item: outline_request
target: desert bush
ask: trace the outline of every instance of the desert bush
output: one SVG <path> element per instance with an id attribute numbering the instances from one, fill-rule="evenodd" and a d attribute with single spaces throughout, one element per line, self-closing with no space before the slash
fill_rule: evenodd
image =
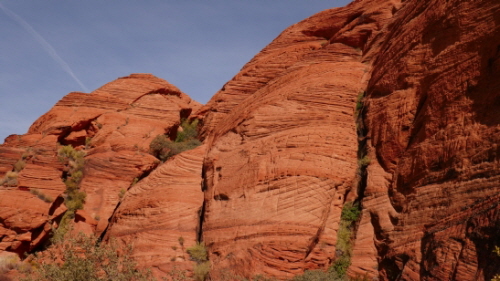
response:
<path id="1" fill-rule="evenodd" d="M 79 190 L 79 185 L 83 177 L 83 172 L 85 161 L 84 162 L 85 151 L 79 151 L 74 149 L 71 145 L 59 147 L 58 154 L 59 160 L 64 163 L 70 168 L 65 179 L 64 178 L 64 182 L 66 186 L 65 197 L 64 203 L 68 209 L 68 216 L 73 218 L 75 210 L 83 209 L 86 197 L 86 192 Z"/>
<path id="2" fill-rule="evenodd" d="M 28 277 L 22 280 L 29 281 L 40 280 L 56 280 L 89 281 L 100 280 L 132 281 L 153 280 L 151 272 L 146 271 L 141 271 L 136 269 L 136 264 L 131 257 L 133 249 L 129 246 L 119 248 L 115 240 L 108 243 L 100 243 L 96 237 L 88 236 L 81 233 L 75 237 L 62 241 L 48 249 L 47 254 L 43 256 L 35 256 L 34 261 L 36 266 L 32 267 L 31 271 Z M 62 258 L 57 255 L 55 249 L 61 249 Z"/>
<path id="3" fill-rule="evenodd" d="M 25 168 L 26 164 L 26 162 L 25 162 L 21 159 L 17 161 L 14 165 L 14 170 L 15 172 L 19 172 L 23 170 Z"/>
<path id="4" fill-rule="evenodd" d="M 203 281 L 207 278 L 208 274 L 210 271 L 210 262 L 206 261 L 207 262 L 200 263 L 195 265 L 194 270 L 194 277 L 196 281 Z"/>
<path id="5" fill-rule="evenodd" d="M 341 220 L 351 223 L 357 221 L 361 213 L 361 211 L 358 203 L 348 202 L 343 206 L 341 214 Z"/>
<path id="6" fill-rule="evenodd" d="M 181 125 L 182 131 L 178 132 L 175 142 L 182 142 L 197 138 L 198 136 L 197 128 L 198 124 L 198 120 L 196 119 L 192 122 L 190 124 L 188 120 L 182 120 Z"/>
<path id="7" fill-rule="evenodd" d="M 30 193 L 31 193 L 36 196 L 40 199 L 47 203 L 52 203 L 54 201 L 51 197 L 46 195 L 42 192 L 37 189 L 30 189 Z"/>
<path id="8" fill-rule="evenodd" d="M 358 203 L 348 202 L 343 205 L 341 215 L 341 219 L 339 227 L 337 234 L 337 240 L 336 249 L 341 252 L 341 255 L 336 259 L 332 265 L 329 270 L 333 273 L 339 278 L 343 278 L 347 272 L 347 268 L 350 266 L 351 260 L 352 244 L 351 246 L 352 227 L 353 223 L 357 221 L 361 215 L 361 211 Z"/>
<path id="9" fill-rule="evenodd" d="M 199 243 L 197 243 L 197 244 L 187 249 L 187 251 L 191 258 L 193 260 L 200 263 L 208 260 L 208 252 L 203 242 Z"/>
<path id="10" fill-rule="evenodd" d="M 169 158 L 184 151 L 194 149 L 202 143 L 196 139 L 191 139 L 181 142 L 174 142 L 169 139 L 166 135 L 159 135 L 150 143 L 150 150 L 151 154 L 163 161 L 165 161 Z"/>
<path id="11" fill-rule="evenodd" d="M 371 159 L 367 156 L 364 156 L 364 157 L 359 160 L 358 159 L 358 164 L 360 168 L 362 168 L 366 167 L 371 163 Z"/>
<path id="12" fill-rule="evenodd" d="M 120 200 L 123 199 L 124 195 L 125 197 L 126 190 L 122 188 L 121 188 L 118 195 Z"/>
<path id="13" fill-rule="evenodd" d="M 363 99 L 365 94 L 364 90 L 363 92 L 360 92 L 357 97 L 356 104 L 356 116 L 359 112 L 363 107 Z"/>
<path id="14" fill-rule="evenodd" d="M 65 204 L 68 209 L 68 211 L 70 211 L 74 212 L 74 211 L 83 209 L 85 200 L 86 198 L 86 193 L 77 189 L 73 189 L 65 191 L 67 192 L 65 200 Z"/>
<path id="15" fill-rule="evenodd" d="M 17 186 L 18 182 L 17 177 L 18 179 L 18 172 L 12 171 L 8 171 L 5 175 L 3 179 L 0 180 L 0 185 L 3 185 L 9 187 L 13 187 Z"/>
<path id="16" fill-rule="evenodd" d="M 160 135 L 156 136 L 150 144 L 150 153 L 159 159 L 164 162 L 169 158 L 184 151 L 193 149 L 202 144 L 200 141 L 196 139 L 198 135 L 197 128 L 198 124 L 198 120 L 194 120 L 194 121 L 190 123 L 186 120 L 182 120 L 181 125 L 182 131 L 178 131 L 175 141 L 170 140 L 169 136 L 165 135 Z"/>
<path id="17" fill-rule="evenodd" d="M 195 280 L 199 281 L 203 281 L 207 277 L 210 270 L 210 263 L 208 260 L 208 252 L 203 242 L 195 245 L 187 249 L 188 254 L 189 254 L 191 259 L 197 263 L 194 268 L 194 276 Z"/>
<path id="18" fill-rule="evenodd" d="M 18 258 L 14 256 L 3 256 L 5 257 L 0 257 L 0 275 L 9 271 L 13 269 L 18 269 L 20 263 L 19 258 Z"/>

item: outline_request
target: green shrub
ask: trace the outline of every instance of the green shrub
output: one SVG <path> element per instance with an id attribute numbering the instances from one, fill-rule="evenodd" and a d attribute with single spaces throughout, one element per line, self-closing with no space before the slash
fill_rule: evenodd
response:
<path id="1" fill-rule="evenodd" d="M 80 183 L 84 176 L 83 171 L 85 163 L 84 159 L 85 151 L 79 151 L 74 149 L 71 145 L 59 147 L 58 156 L 60 161 L 66 164 L 69 169 L 66 178 L 63 180 L 66 186 L 65 197 L 64 203 L 68 209 L 69 216 L 74 216 L 74 212 L 77 210 L 83 209 L 86 197 L 86 193 L 84 191 L 80 191 L 79 188 Z"/>
<path id="2" fill-rule="evenodd" d="M 132 251 L 132 247 L 119 247 L 113 240 L 108 243 L 99 243 L 97 237 L 90 237 L 81 233 L 75 237 L 61 241 L 54 247 L 48 248 L 48 254 L 43 256 L 36 256 L 34 260 L 36 265 L 32 268 L 32 272 L 23 280 L 27 281 L 40 280 L 70 280 L 74 281 L 101 280 L 134 281 L 153 280 L 151 272 L 145 271 L 140 271 L 136 269 L 136 264 L 131 257 Z M 61 249 L 62 255 L 62 263 L 58 262 L 59 257 L 55 252 L 55 248 Z"/>
<path id="3" fill-rule="evenodd" d="M 365 155 L 363 158 L 358 161 L 358 164 L 360 168 L 364 168 L 368 166 L 371 162 L 371 159 L 367 156 Z"/>
<path id="4" fill-rule="evenodd" d="M 182 142 L 197 138 L 198 136 L 197 128 L 198 124 L 198 120 L 196 119 L 191 123 L 190 124 L 188 120 L 183 120 L 181 123 L 180 127 L 182 128 L 182 131 L 178 132 L 176 138 L 175 142 Z"/>
<path id="5" fill-rule="evenodd" d="M 181 142 L 174 142 L 169 139 L 166 135 L 159 135 L 150 143 L 150 152 L 155 156 L 161 160 L 165 161 L 169 158 L 184 151 L 193 149 L 201 144 L 200 140 L 195 139 L 191 139 Z"/>
<path id="6" fill-rule="evenodd" d="M 77 189 L 70 189 L 66 191 L 66 193 L 65 204 L 69 211 L 74 211 L 83 209 L 86 197 L 86 193 Z"/>
<path id="7" fill-rule="evenodd" d="M 182 120 L 181 125 L 182 131 L 178 131 L 175 142 L 170 140 L 169 136 L 165 135 L 160 135 L 156 136 L 150 144 L 150 153 L 159 159 L 164 162 L 169 158 L 184 151 L 193 149 L 202 144 L 200 141 L 196 139 L 198 135 L 197 128 L 198 124 L 198 120 L 194 120 L 191 124 L 186 120 Z"/>
<path id="8" fill-rule="evenodd" d="M 192 247 L 188 248 L 187 251 L 191 258 L 193 260 L 199 263 L 200 263 L 204 262 L 208 260 L 208 252 L 203 242 L 202 243 L 198 243 Z"/>
<path id="9" fill-rule="evenodd" d="M 347 270 L 351 263 L 350 256 L 350 254 L 343 254 L 343 255 L 336 259 L 334 263 L 332 264 L 331 269 L 335 274 L 341 278 L 344 277 L 347 272 Z"/>
<path id="10" fill-rule="evenodd" d="M 360 207 L 358 203 L 348 202 L 343 205 L 341 215 L 341 219 L 338 232 L 337 233 L 337 240 L 336 249 L 342 253 L 334 262 L 330 268 L 330 271 L 336 274 L 340 278 L 344 277 L 351 262 L 351 258 L 352 244 L 351 246 L 352 227 L 353 223 L 357 221 L 360 217 L 361 213 Z"/>
<path id="11" fill-rule="evenodd" d="M 341 220 L 351 223 L 357 221 L 361 213 L 361 211 L 358 203 L 348 202 L 343 206 L 341 216 Z"/>

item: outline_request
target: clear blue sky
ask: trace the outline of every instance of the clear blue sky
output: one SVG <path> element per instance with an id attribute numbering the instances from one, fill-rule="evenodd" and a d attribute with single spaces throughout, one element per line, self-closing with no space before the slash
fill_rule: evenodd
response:
<path id="1" fill-rule="evenodd" d="M 58 100 L 71 91 L 89 92 L 119 77 L 135 73 L 151 73 L 170 82 L 199 102 L 205 103 L 257 53 L 290 25 L 328 8 L 344 6 L 351 1 L 345 0 L 250 0 L 246 1 L 222 0 L 113 0 L 83 0 L 79 1 L 47 0 L 0 0 L 0 144 L 9 134 L 24 134 L 33 122 L 52 107 Z"/>

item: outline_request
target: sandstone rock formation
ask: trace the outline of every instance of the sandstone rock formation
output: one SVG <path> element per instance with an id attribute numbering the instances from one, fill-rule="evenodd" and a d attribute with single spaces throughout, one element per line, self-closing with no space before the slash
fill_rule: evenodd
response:
<path id="1" fill-rule="evenodd" d="M 346 254 L 338 246 L 342 207 L 355 200 L 362 205 L 362 214 L 351 235 L 353 246 L 348 274 L 382 280 L 491 280 L 500 264 L 500 260 L 493 252 L 494 245 L 500 245 L 500 79 L 500 2 L 492 0 L 465 1 L 411 0 L 357 0 L 345 7 L 323 11 L 288 28 L 257 55 L 203 107 L 165 81 L 151 75 L 137 74 L 115 80 L 90 94 L 72 93 L 65 97 L 50 111 L 35 122 L 26 135 L 9 137 L 0 148 L 0 177 L 17 170 L 15 186 L 0 187 L 0 251 L 23 253 L 41 245 L 64 212 L 62 178 L 65 167 L 57 158 L 58 142 L 86 151 L 84 176 L 80 187 L 88 193 L 85 208 L 76 214 L 76 229 L 135 245 L 134 257 L 142 268 L 151 268 L 156 276 L 163 277 L 173 269 L 190 270 L 194 265 L 185 250 L 202 240 L 208 246 L 212 280 L 220 280 L 226 273 L 249 277 L 260 274 L 284 280 L 310 269 L 326 269 Z M 162 164 L 147 152 L 150 142 L 159 134 L 176 135 L 181 118 L 199 118 L 203 146 L 179 154 Z M 20 161 L 26 164 L 18 170 Z"/>
<path id="2" fill-rule="evenodd" d="M 33 124 L 26 135 L 8 137 L 0 150 L 0 177 L 14 169 L 17 162 L 21 160 L 25 163 L 24 168 L 17 174 L 17 186 L 1 187 L 0 206 L 0 240 L 1 250 L 15 251 L 20 254 L 35 248 L 46 240 L 50 231 L 51 223 L 60 220 L 62 199 L 54 200 L 59 196 L 63 196 L 66 187 L 62 180 L 65 171 L 62 163 L 58 160 L 57 151 L 60 145 L 70 145 L 86 152 L 83 179 L 79 187 L 87 194 L 84 211 L 77 213 L 76 221 L 81 222 L 76 225 L 76 229 L 100 233 L 106 229 L 109 220 L 119 202 L 120 193 L 126 191 L 134 181 L 145 176 L 158 165 L 159 161 L 148 153 L 149 144 L 157 135 L 164 134 L 177 128 L 181 118 L 187 118 L 191 111 L 198 109 L 201 105 L 191 99 L 174 86 L 163 80 L 148 74 L 133 74 L 105 85 L 90 94 L 78 93 L 70 93 Z"/>
<path id="3" fill-rule="evenodd" d="M 187 151 L 177 155 L 158 167 L 148 176 L 132 187 L 123 199 L 116 211 L 106 235 L 106 239 L 117 239 L 125 244 L 134 245 L 134 257 L 140 267 L 152 269 L 155 276 L 162 277 L 172 270 L 192 270 L 194 263 L 190 261 L 186 249 L 195 245 L 198 240 L 199 226 L 201 209 L 203 205 L 203 193 L 201 189 L 201 172 L 205 146 L 201 146 L 195 149 Z"/>
<path id="4" fill-rule="evenodd" d="M 500 210 L 498 196 L 500 189 L 499 116 L 500 96 L 498 79 L 500 38 L 500 3 L 493 1 L 464 2 L 460 1 L 407 1 L 395 15 L 395 19 L 363 51 L 378 58 L 373 61 L 371 78 L 368 84 L 364 118 L 368 136 L 368 151 L 373 163 L 368 169 L 368 177 L 363 204 L 365 211 L 358 233 L 358 239 L 373 239 L 372 261 L 377 259 L 381 277 L 391 280 L 490 280 L 498 267 L 498 260 L 492 252 L 494 245 L 499 243 Z M 362 272 L 366 269 L 360 259 L 366 259 L 365 241 L 354 255 L 353 272 Z"/>
<path id="5" fill-rule="evenodd" d="M 287 29 L 242 69 L 198 114 L 205 114 L 204 134 L 208 141 L 209 152 L 205 161 L 206 201 L 203 235 L 211 250 L 211 259 L 215 268 L 240 272 L 247 276 L 258 273 L 285 278 L 309 268 L 322 268 L 335 259 L 336 224 L 339 219 L 339 210 L 350 191 L 362 201 L 363 214 L 357 230 L 350 274 L 376 276 L 388 280 L 490 280 L 498 263 L 491 249 L 498 243 L 499 204 L 498 103 L 498 60 L 500 4 L 494 1 L 467 3 L 460 1 L 355 1 L 346 7 L 322 12 Z M 372 161 L 358 195 L 355 190 L 356 158 L 367 152 Z M 354 96 L 360 91 L 366 92 L 360 125 L 359 152 L 354 127 Z"/>

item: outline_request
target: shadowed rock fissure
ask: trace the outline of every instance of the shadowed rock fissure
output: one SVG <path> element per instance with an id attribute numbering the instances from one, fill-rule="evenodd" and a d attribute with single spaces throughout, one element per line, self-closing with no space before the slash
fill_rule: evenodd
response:
<path id="1" fill-rule="evenodd" d="M 197 242 L 202 242 L 203 236 L 203 226 L 205 214 L 206 206 L 206 199 L 204 199 L 203 203 L 198 212 L 199 212 L 199 224 L 197 230 L 197 237 L 196 235 Z M 204 167 L 203 165 L 202 170 L 201 190 L 201 191 L 205 193 L 206 191 L 206 174 L 205 165 Z"/>
<path id="2" fill-rule="evenodd" d="M 99 237 L 99 241 L 102 241 L 113 222 L 115 215 L 121 204 L 122 200 L 121 199 L 115 207 L 112 214 L 109 219 L 106 227 Z M 150 170 L 146 170 L 135 180 L 130 185 L 127 190 L 127 191 L 144 178 L 146 178 L 151 172 L 155 170 L 158 166 L 153 166 Z"/>

